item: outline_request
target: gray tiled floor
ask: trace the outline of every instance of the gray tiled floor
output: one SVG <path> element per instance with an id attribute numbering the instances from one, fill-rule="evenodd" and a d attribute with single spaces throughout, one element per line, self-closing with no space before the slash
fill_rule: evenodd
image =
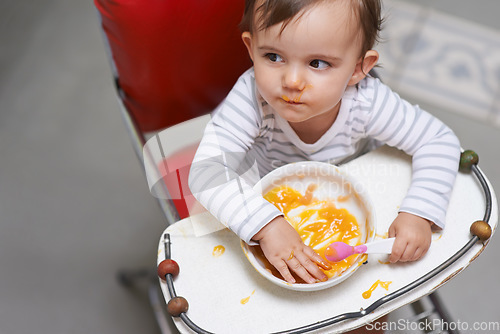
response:
<path id="1" fill-rule="evenodd" d="M 158 330 L 143 293 L 125 290 L 116 284 L 115 276 L 116 268 L 154 266 L 158 236 L 165 226 L 160 211 L 150 195 L 119 115 L 94 7 L 91 1 L 66 0 L 24 1 L 4 0 L 0 5 L 0 213 L 0 333 L 154 333 Z M 499 321 L 500 313 L 495 305 L 499 300 L 497 255 L 499 248 L 497 240 L 493 240 L 487 250 L 471 267 L 440 290 L 453 316 L 464 321 Z M 456 131 L 464 147 L 476 149 L 481 157 L 481 166 L 496 188 L 500 189 L 499 157 L 497 144 L 500 140 L 500 129 L 447 112 L 435 112 Z M 438 9 L 500 29 L 497 15 L 500 5 L 496 0 L 464 1 L 440 0 L 432 3 Z"/>

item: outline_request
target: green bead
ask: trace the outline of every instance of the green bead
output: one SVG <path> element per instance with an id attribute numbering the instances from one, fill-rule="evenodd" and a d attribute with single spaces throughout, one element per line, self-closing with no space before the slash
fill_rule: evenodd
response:
<path id="1" fill-rule="evenodd" d="M 461 153 L 459 166 L 459 170 L 462 171 L 470 171 L 472 167 L 472 165 L 476 165 L 478 162 L 478 156 L 474 151 L 470 150 L 465 150 L 465 151 Z"/>

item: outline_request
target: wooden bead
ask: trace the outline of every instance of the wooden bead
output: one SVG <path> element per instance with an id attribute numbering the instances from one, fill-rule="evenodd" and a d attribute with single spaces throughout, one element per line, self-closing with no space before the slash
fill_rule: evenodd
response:
<path id="1" fill-rule="evenodd" d="M 459 170 L 462 171 L 470 171 L 472 167 L 472 165 L 476 165 L 479 161 L 478 156 L 474 151 L 470 150 L 465 150 L 465 151 L 461 153 L 459 165 Z"/>
<path id="2" fill-rule="evenodd" d="M 170 259 L 166 259 L 161 262 L 158 266 L 157 271 L 159 277 L 164 280 L 166 275 L 170 274 L 174 277 L 175 277 L 179 274 L 180 268 L 179 270 L 179 266 L 176 261 Z"/>
<path id="3" fill-rule="evenodd" d="M 182 313 L 184 313 L 188 311 L 189 305 L 187 301 L 184 297 L 177 296 L 177 297 L 172 298 L 167 304 L 167 310 L 170 315 L 174 317 L 178 317 Z"/>
<path id="4" fill-rule="evenodd" d="M 490 226 L 487 222 L 479 220 L 480 221 L 476 221 L 471 225 L 470 230 L 471 234 L 477 236 L 481 241 L 487 240 L 491 237 L 492 231 L 491 227 Z"/>

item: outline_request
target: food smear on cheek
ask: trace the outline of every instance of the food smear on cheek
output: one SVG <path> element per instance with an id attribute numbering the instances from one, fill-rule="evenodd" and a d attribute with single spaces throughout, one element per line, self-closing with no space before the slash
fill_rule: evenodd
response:
<path id="1" fill-rule="evenodd" d="M 325 249 L 333 242 L 340 241 L 353 245 L 357 245 L 361 242 L 362 232 L 356 219 L 347 209 L 335 207 L 334 200 L 325 199 L 319 200 L 314 197 L 314 193 L 317 188 L 316 184 L 310 183 L 304 194 L 288 186 L 282 186 L 274 188 L 265 194 L 264 198 L 276 206 L 279 210 L 283 212 L 287 220 L 298 232 L 304 243 L 314 249 L 319 255 L 323 257 L 324 261 L 332 266 L 332 270 L 323 270 L 329 279 L 340 275 L 355 263 L 359 256 L 358 253 L 339 262 L 334 263 L 328 262 L 324 256 Z M 255 247 L 255 252 L 259 259 L 265 263 L 267 270 L 272 272 L 275 276 L 281 278 L 279 273 L 265 258 L 259 247 Z M 295 276 L 298 283 L 305 283 L 299 277 Z"/>
<path id="2" fill-rule="evenodd" d="M 300 94 L 292 99 L 290 98 L 286 95 L 282 95 L 282 99 L 286 102 L 300 103 L 302 96 L 306 90 L 311 88 L 314 86 L 310 84 L 307 84 L 304 89 L 300 92 Z"/>

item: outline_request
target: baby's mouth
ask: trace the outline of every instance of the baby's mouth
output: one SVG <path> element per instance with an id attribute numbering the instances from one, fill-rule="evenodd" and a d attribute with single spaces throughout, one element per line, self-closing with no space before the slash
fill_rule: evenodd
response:
<path id="1" fill-rule="evenodd" d="M 302 102 L 299 102 L 302 94 L 292 99 L 285 95 L 282 95 L 282 100 L 289 104 L 294 104 L 294 105 L 298 104 L 302 104 Z"/>
<path id="2" fill-rule="evenodd" d="M 301 100 L 302 96 L 307 89 L 312 88 L 312 85 L 306 85 L 304 89 L 296 96 L 292 98 L 288 97 L 288 96 L 283 94 L 281 98 L 287 103 L 290 104 L 302 104 Z"/>

